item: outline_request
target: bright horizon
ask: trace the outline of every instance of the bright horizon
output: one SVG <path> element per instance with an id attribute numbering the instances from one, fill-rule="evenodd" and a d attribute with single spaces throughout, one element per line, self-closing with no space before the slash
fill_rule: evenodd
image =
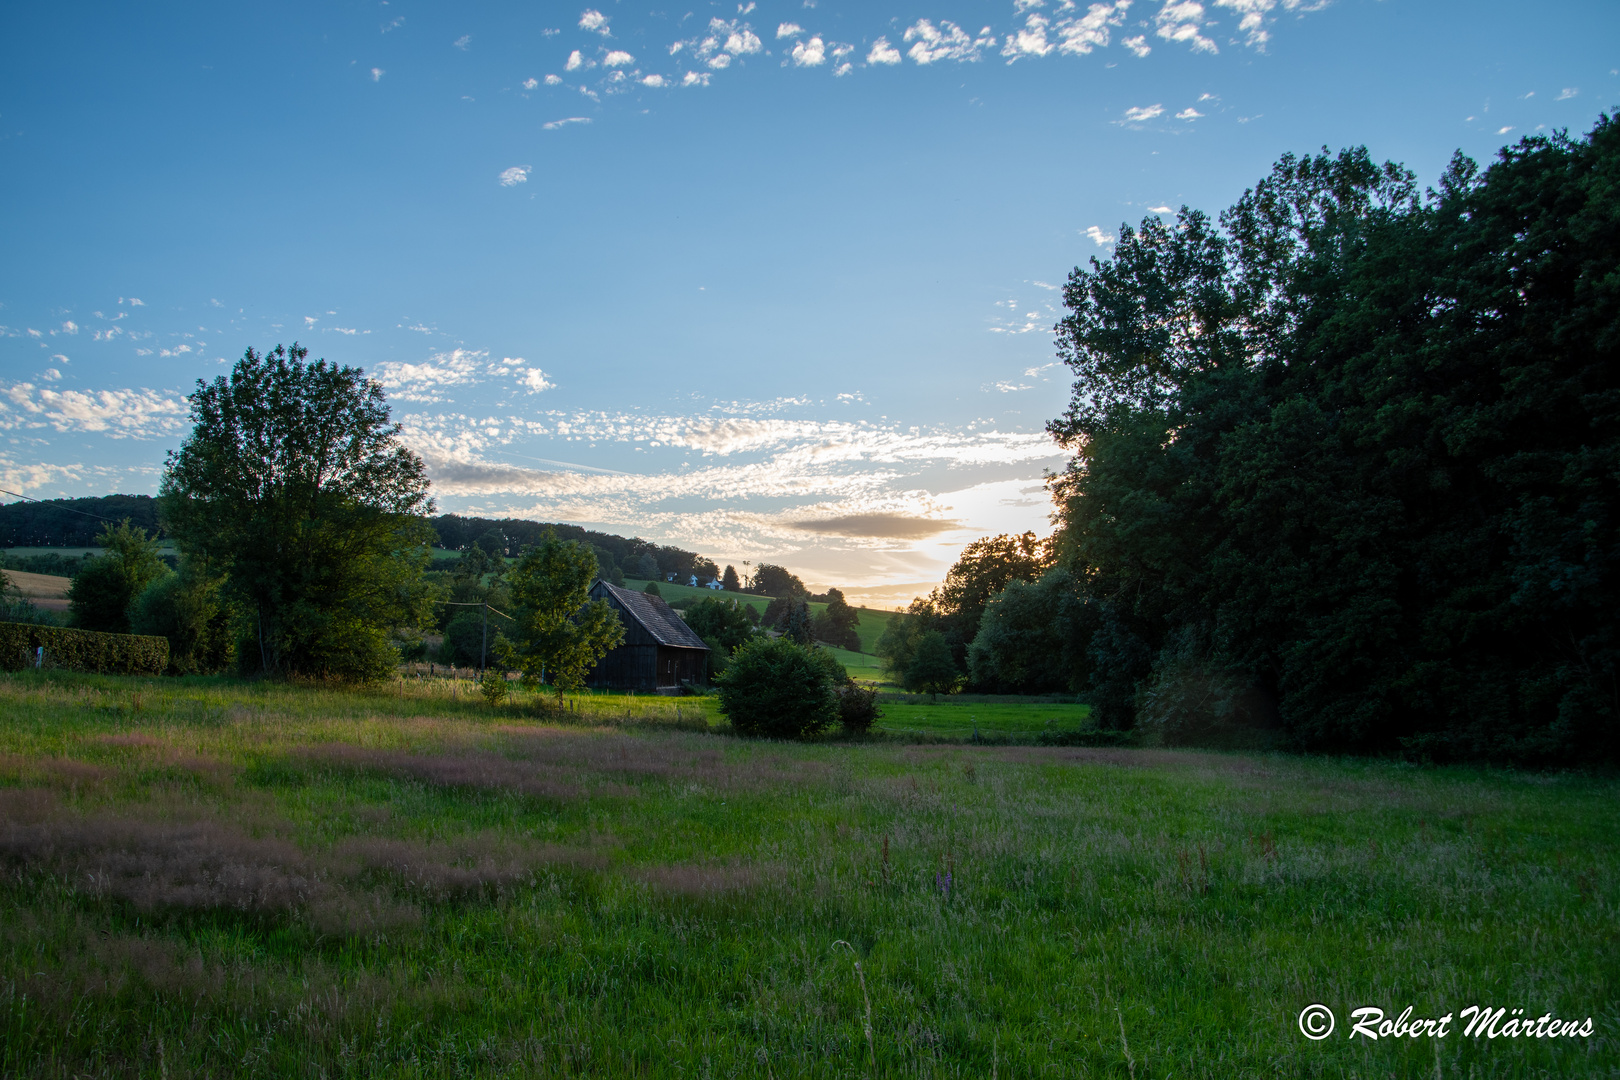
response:
<path id="1" fill-rule="evenodd" d="M 1121 225 L 1186 206 L 1218 214 L 1285 154 L 1362 145 L 1433 182 L 1456 149 L 1483 163 L 1523 135 L 1561 127 L 1580 133 L 1620 99 L 1620 8 L 1597 3 L 1521 6 L 1376 0 L 1068 4 L 1059 0 L 948 4 L 722 3 L 659 11 L 631 4 L 491 6 L 476 13 L 370 0 L 343 8 L 11 8 L 2 20 L 0 212 L 9 254 L 0 284 L 0 485 L 36 498 L 155 491 L 165 455 L 186 434 L 184 395 L 253 348 L 294 343 L 380 378 L 409 442 L 427 461 L 441 512 L 567 522 L 696 550 L 720 564 L 769 561 L 875 607 L 899 604 L 936 583 L 966 543 L 993 533 L 1051 530 L 1042 475 L 1066 461 L 1042 430 L 1067 405 L 1069 385 L 1050 338 L 1067 272 L 1108 251 Z"/>

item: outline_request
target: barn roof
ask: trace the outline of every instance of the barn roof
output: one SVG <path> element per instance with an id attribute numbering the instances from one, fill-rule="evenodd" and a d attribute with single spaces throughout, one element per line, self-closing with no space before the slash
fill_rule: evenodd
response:
<path id="1" fill-rule="evenodd" d="M 660 645 L 707 650 L 708 646 L 660 597 L 616 586 L 599 578 L 597 584 L 617 601 L 621 609 L 631 615 Z"/>

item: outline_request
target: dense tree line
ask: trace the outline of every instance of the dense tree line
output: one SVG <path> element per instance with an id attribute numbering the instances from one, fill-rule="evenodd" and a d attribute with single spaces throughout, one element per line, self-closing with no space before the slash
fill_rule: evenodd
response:
<path id="1" fill-rule="evenodd" d="M 96 547 L 103 525 L 125 521 L 154 535 L 160 532 L 156 500 L 150 496 L 116 494 L 107 496 L 36 501 L 19 501 L 0 507 L 0 547 Z"/>
<path id="2" fill-rule="evenodd" d="M 502 555 L 516 557 L 520 552 L 541 542 L 549 529 L 560 539 L 585 543 L 596 553 L 601 574 L 610 578 L 615 567 L 626 577 L 644 580 L 663 579 L 672 574 L 683 584 L 694 574 L 702 581 L 718 579 L 722 573 L 714 563 L 695 552 L 561 523 L 551 524 L 514 518 L 494 519 L 445 514 L 429 519 L 439 546 L 449 550 L 465 551 L 483 540 L 487 548 L 490 535 L 500 538 Z"/>
<path id="3" fill-rule="evenodd" d="M 1069 276 L 1058 348 L 1077 378 L 1070 409 L 1049 430 L 1077 455 L 1054 487 L 1061 515 L 1053 570 L 990 601 L 969 653 L 975 677 L 1033 689 L 1059 684 L 1090 695 L 1104 723 L 1189 735 L 1225 725 L 1271 725 L 1294 747 L 1549 763 L 1614 761 L 1620 701 L 1617 571 L 1620 557 L 1620 127 L 1604 116 L 1587 137 L 1527 137 L 1484 171 L 1458 154 L 1433 191 L 1420 193 L 1410 172 L 1356 150 L 1283 160 L 1216 222 L 1193 209 L 1122 232 L 1113 257 Z"/>

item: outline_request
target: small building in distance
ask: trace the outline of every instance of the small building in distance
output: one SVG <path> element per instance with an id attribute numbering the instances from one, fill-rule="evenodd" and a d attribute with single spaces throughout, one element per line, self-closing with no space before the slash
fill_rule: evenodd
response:
<path id="1" fill-rule="evenodd" d="M 626 633 L 622 644 L 606 654 L 586 678 L 592 688 L 654 692 L 677 692 L 683 684 L 703 682 L 709 649 L 700 638 L 660 597 L 619 587 L 598 578 L 589 590 L 592 600 L 604 600 L 617 612 Z"/>

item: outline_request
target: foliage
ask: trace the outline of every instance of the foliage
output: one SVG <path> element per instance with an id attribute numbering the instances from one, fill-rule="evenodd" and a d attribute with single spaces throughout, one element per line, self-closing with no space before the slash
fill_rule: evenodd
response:
<path id="1" fill-rule="evenodd" d="M 487 625 L 483 608 L 459 608 L 444 630 L 443 639 L 435 655 L 436 663 L 473 668 L 484 668 L 490 659 L 504 654 L 499 651 L 508 644 L 502 629 L 509 622 L 492 615 Z"/>
<path id="2" fill-rule="evenodd" d="M 850 679 L 835 688 L 838 702 L 838 717 L 844 733 L 850 735 L 861 735 L 869 732 L 873 724 L 885 715 L 878 705 L 879 692 L 876 687 L 864 687 Z"/>
<path id="3" fill-rule="evenodd" d="M 1059 353 L 1078 376 L 1070 409 L 1049 430 L 1078 454 L 1055 487 L 1063 518 L 1058 547 L 1097 616 L 1088 623 L 1088 694 L 1113 723 L 1129 723 L 1140 702 L 1205 699 L 1204 686 L 1276 719 L 1295 747 L 1566 764 L 1620 757 L 1620 355 L 1620 126 L 1604 116 L 1586 139 L 1542 135 L 1519 142 L 1483 173 L 1459 154 L 1426 199 L 1403 168 L 1374 164 L 1363 149 L 1282 161 L 1216 223 L 1196 211 L 1122 231 L 1113 259 L 1069 276 Z"/>
<path id="4" fill-rule="evenodd" d="M 446 514 L 429 519 L 440 547 L 465 552 L 492 531 L 504 538 L 505 553 L 511 554 L 538 543 L 549 528 L 561 539 L 579 541 L 589 545 L 597 557 L 601 575 L 612 582 L 615 569 L 626 577 L 642 580 L 662 578 L 666 572 L 675 574 L 678 581 L 686 582 L 688 574 L 705 572 L 706 561 L 695 553 L 674 547 L 655 545 L 643 540 L 590 530 L 564 523 L 552 524 L 517 518 L 493 519 Z"/>
<path id="5" fill-rule="evenodd" d="M 661 596 L 661 591 L 656 581 L 648 581 L 642 591 L 646 594 L 654 596 Z"/>
<path id="6" fill-rule="evenodd" d="M 34 624 L 0 622 L 0 668 L 15 670 L 35 665 L 38 648 L 45 648 L 45 667 L 123 675 L 160 674 L 169 666 L 168 641 L 164 637 L 106 633 Z"/>
<path id="7" fill-rule="evenodd" d="M 727 655 L 754 635 L 754 623 L 748 619 L 749 609 L 736 600 L 714 597 L 700 599 L 688 607 L 683 614 L 686 623 L 707 643 L 718 643 Z"/>
<path id="8" fill-rule="evenodd" d="M 916 652 L 917 644 L 922 635 L 939 628 L 939 619 L 928 598 L 915 598 L 906 611 L 890 614 L 884 631 L 875 644 L 875 653 L 882 660 L 885 670 L 898 682 L 904 684 L 908 670 Z"/>
<path id="9" fill-rule="evenodd" d="M 772 611 L 770 607 L 780 605 L 774 624 L 784 636 L 800 645 L 808 646 L 813 643 L 811 619 L 807 602 L 800 597 L 773 598 L 772 605 L 768 606 L 764 617 L 767 624 L 771 623 Z"/>
<path id="10" fill-rule="evenodd" d="M 72 582 L 69 592 L 71 619 L 76 628 L 107 633 L 130 633 L 130 606 L 149 585 L 169 572 L 159 556 L 156 538 L 127 521 L 116 525 L 106 524 L 96 538 L 105 553 L 87 562 Z"/>
<path id="11" fill-rule="evenodd" d="M 741 592 L 741 583 L 734 566 L 727 564 L 721 577 L 722 590 L 728 592 Z"/>
<path id="12" fill-rule="evenodd" d="M 491 667 L 484 669 L 479 684 L 480 693 L 486 703 L 492 707 L 500 705 L 508 699 L 510 692 L 505 671 Z"/>
<path id="13" fill-rule="evenodd" d="M 1009 581 L 1004 589 L 988 601 L 968 653 L 971 685 L 999 692 L 1037 694 L 1063 690 L 1077 692 L 1088 686 L 1091 662 L 1086 647 L 1094 635 L 1097 612 L 1068 569 L 1060 566 L 1047 571 L 1037 582 Z"/>
<path id="14" fill-rule="evenodd" d="M 938 630 L 928 630 L 917 638 L 914 651 L 903 681 L 904 688 L 915 692 L 928 693 L 936 697 L 941 693 L 954 693 L 960 686 L 961 674 L 954 659 L 950 645 L 944 634 Z"/>
<path id="15" fill-rule="evenodd" d="M 1032 531 L 1016 536 L 1005 534 L 974 541 L 967 546 L 948 572 L 944 583 L 930 594 L 926 602 L 935 619 L 935 627 L 943 633 L 959 666 L 966 664 L 969 646 L 977 633 L 985 605 L 1011 582 L 1036 580 L 1052 562 L 1051 544 L 1038 539 Z"/>
<path id="16" fill-rule="evenodd" d="M 859 613 L 848 605 L 841 590 L 834 588 L 828 591 L 825 609 L 815 615 L 811 622 L 811 633 L 815 640 L 852 651 L 860 652 L 861 644 L 857 629 L 860 619 Z"/>
<path id="17" fill-rule="evenodd" d="M 758 566 L 753 575 L 751 591 L 756 594 L 778 598 L 801 597 L 808 595 L 808 591 L 800 578 L 778 565 L 766 563 Z"/>
<path id="18" fill-rule="evenodd" d="M 564 693 L 582 690 L 586 676 L 600 659 L 624 640 L 624 626 L 607 601 L 589 599 L 589 590 L 598 573 L 595 556 L 586 545 L 560 539 L 549 531 L 538 544 L 526 550 L 510 574 L 512 595 L 518 607 L 511 646 L 502 652 L 503 660 L 522 671 L 527 682 L 545 682 L 555 689 L 559 701 Z"/>
<path id="19" fill-rule="evenodd" d="M 821 733 L 839 717 L 835 686 L 843 680 L 836 677 L 828 664 L 837 665 L 824 651 L 800 646 L 788 638 L 759 636 L 745 643 L 734 652 L 724 673 L 717 680 L 721 710 L 739 734 L 786 739 L 800 738 Z"/>
<path id="20" fill-rule="evenodd" d="M 418 515 L 431 509 L 422 462 L 399 442 L 399 425 L 390 423 L 382 388 L 356 368 L 304 361 L 308 351 L 296 345 L 261 355 L 249 348 L 228 377 L 199 383 L 189 402 L 193 429 L 178 452 L 170 454 L 160 498 L 164 523 L 184 551 L 222 569 L 255 639 L 239 661 L 270 674 L 365 680 L 389 674 L 398 656 L 389 642 L 391 627 L 423 625 L 430 613 L 430 592 L 423 575 L 431 532 Z"/>
<path id="21" fill-rule="evenodd" d="M 116 495 L 34 501 L 20 500 L 0 507 L 0 547 L 97 547 L 104 523 L 125 521 L 154 535 L 160 531 L 156 501 L 149 495 Z M 39 573 L 62 573 L 54 569 L 49 570 L 8 564 L 13 568 Z"/>
<path id="22" fill-rule="evenodd" d="M 235 662 L 231 612 L 224 595 L 225 576 L 212 572 L 201 558 L 188 557 L 182 561 L 178 572 L 168 573 L 152 582 L 132 603 L 129 620 L 134 634 L 161 635 L 169 641 L 169 674 L 207 674 L 225 670 Z"/>

